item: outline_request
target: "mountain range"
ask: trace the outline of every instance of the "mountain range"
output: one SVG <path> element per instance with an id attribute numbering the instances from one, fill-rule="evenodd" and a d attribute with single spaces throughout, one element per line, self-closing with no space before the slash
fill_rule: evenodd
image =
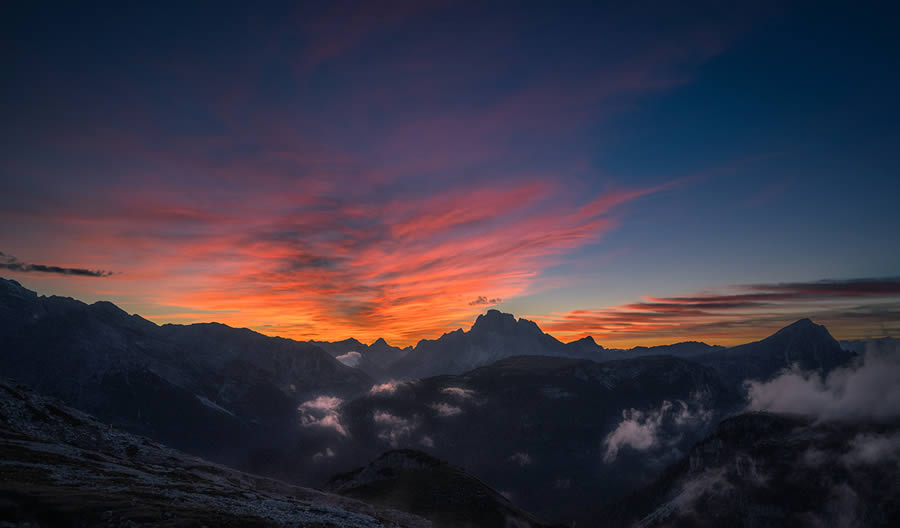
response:
<path id="1" fill-rule="evenodd" d="M 862 346 L 841 346 L 825 328 L 804 318 L 762 340 L 728 349 L 695 342 L 623 350 L 603 348 L 588 337 L 566 344 L 541 331 L 536 323 L 492 310 L 478 317 L 468 332 L 461 329 L 401 350 L 380 340 L 368 345 L 352 339 L 336 342 L 299 342 L 217 324 L 158 325 L 102 301 L 90 305 L 68 298 L 40 296 L 13 281 L 0 280 L 0 375 L 60 402 L 54 407 L 69 406 L 124 433 L 219 464 L 288 482 L 282 486 L 318 486 L 386 508 L 401 507 L 442 527 L 470 521 L 472 526 L 497 526 L 496 518 L 517 519 L 513 526 L 539 526 L 556 523 L 594 526 L 601 517 L 627 525 L 663 519 L 659 514 L 691 481 L 691 473 L 679 473 L 700 447 L 721 440 L 721 427 L 748 407 L 747 382 L 767 383 L 793 368 L 821 377 L 859 361 Z M 461 504 L 491 504 L 494 518 L 454 517 L 435 505 L 454 488 Z M 798 438 L 760 428 L 759 442 L 799 442 Z M 18 414 L 16 435 L 27 433 L 26 421 L 52 412 Z M 663 517 L 688 526 L 691 522 L 676 512 Z M 809 425 L 810 434 L 837 435 L 834 431 Z M 631 492 L 646 493 L 640 507 L 633 505 Z M 739 511 L 743 498 L 731 503 L 728 512 Z M 864 501 L 878 501 L 881 495 L 863 493 Z M 68 442 L 66 434 L 51 441 Z M 114 463 L 127 466 L 128 457 Z"/>

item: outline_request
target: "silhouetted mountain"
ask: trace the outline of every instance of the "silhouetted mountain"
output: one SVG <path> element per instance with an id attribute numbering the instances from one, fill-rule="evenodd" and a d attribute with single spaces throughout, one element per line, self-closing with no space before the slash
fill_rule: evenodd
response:
<path id="1" fill-rule="evenodd" d="M 406 356 L 394 363 L 391 372 L 395 378 L 411 379 L 443 374 L 458 374 L 493 362 L 508 357 L 519 355 L 566 356 L 567 346 L 548 334 L 543 333 L 534 322 L 521 318 L 516 320 L 514 316 L 493 309 L 478 317 L 468 333 L 461 329 L 445 334 L 436 340 L 422 340 Z"/>
<path id="2" fill-rule="evenodd" d="M 402 510 L 420 515 L 432 521 L 435 528 L 504 528 L 512 526 L 522 528 L 538 528 L 547 526 L 513 504 L 499 493 L 460 468 L 419 451 L 411 450 L 394 450 L 385 453 L 364 467 L 333 477 L 326 486 L 326 490 L 387 508 Z"/>
<path id="3" fill-rule="evenodd" d="M 422 340 L 410 352 L 395 362 L 388 372 L 394 379 L 411 379 L 446 374 L 458 374 L 504 358 L 522 355 L 534 355 L 588 359 L 598 362 L 625 359 L 648 355 L 671 355 L 688 358 L 723 349 L 698 342 L 687 342 L 651 347 L 636 347 L 632 349 L 611 349 L 598 345 L 591 336 L 564 344 L 552 336 L 541 331 L 537 324 L 524 318 L 517 319 L 513 316 L 493 309 L 478 317 L 469 331 L 458 330 L 445 334 L 437 340 Z"/>
<path id="4" fill-rule="evenodd" d="M 737 386 L 745 380 L 769 380 L 784 369 L 796 364 L 801 370 L 826 373 L 840 366 L 846 365 L 855 355 L 845 351 L 824 326 L 818 325 L 807 319 L 802 319 L 782 329 L 763 340 L 696 356 L 693 359 L 716 370 L 725 382 Z"/>
<path id="5" fill-rule="evenodd" d="M 702 342 L 689 341 L 666 345 L 662 345 L 649 347 L 639 346 L 623 351 L 626 355 L 634 356 L 651 355 L 671 355 L 683 358 L 690 358 L 724 349 L 724 347 L 716 345 L 709 345 Z"/>
<path id="6" fill-rule="evenodd" d="M 838 527 L 849 526 L 886 527 L 900 525 L 900 474 L 897 470 L 897 455 L 900 451 L 900 424 L 875 426 L 850 423 L 819 423 L 807 418 L 761 413 L 750 413 L 727 419 L 720 424 L 714 434 L 693 448 L 687 457 L 668 468 L 659 479 L 596 515 L 597 523 L 605 526 L 676 527 L 750 526 L 759 527 Z"/>
<path id="7" fill-rule="evenodd" d="M 372 458 L 385 448 L 419 448 L 458 464 L 541 517 L 557 522 L 567 522 L 584 507 L 606 501 L 648 480 L 707 433 L 718 418 L 737 404 L 741 395 L 722 384 L 710 368 L 669 356 L 654 356 L 600 363 L 582 359 L 539 356 L 516 356 L 461 374 L 379 386 L 369 394 L 343 405 L 341 418 L 354 440 L 358 457 Z"/>
<path id="8" fill-rule="evenodd" d="M 415 516 L 241 472 L 181 453 L 145 438 L 117 430 L 61 403 L 0 379 L 0 448 L 3 464 L 0 493 L 0 519 L 12 526 L 324 526 L 365 528 L 388 527 L 426 528 L 430 523 Z"/>
<path id="9" fill-rule="evenodd" d="M 345 366 L 316 346 L 216 324 L 158 326 L 103 301 L 90 305 L 69 298 L 40 297 L 13 281 L 0 280 L 0 370 L 3 374 L 126 429 L 215 460 L 265 472 L 296 472 L 300 453 L 307 453 L 307 459 L 320 449 L 322 431 L 302 426 L 298 405 L 323 395 L 345 398 L 367 391 L 374 382 L 362 372 Z"/>
<path id="10" fill-rule="evenodd" d="M 366 345 L 355 339 L 351 338 L 345 340 L 333 342 L 315 341 L 309 341 L 309 343 L 318 346 L 347 365 L 361 370 L 374 379 L 380 381 L 385 381 L 389 376 L 388 372 L 391 366 L 410 351 L 411 347 L 402 348 L 391 346 L 381 337 L 370 345 Z"/>

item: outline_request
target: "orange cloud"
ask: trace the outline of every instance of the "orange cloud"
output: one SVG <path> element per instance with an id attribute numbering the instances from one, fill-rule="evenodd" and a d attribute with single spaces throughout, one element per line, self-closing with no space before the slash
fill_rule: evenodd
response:
<path id="1" fill-rule="evenodd" d="M 616 225 L 614 208 L 660 188 L 608 192 L 577 206 L 564 187 L 549 180 L 454 191 L 381 203 L 370 201 L 312 200 L 302 192 L 291 207 L 291 193 L 250 195 L 245 204 L 216 200 L 189 202 L 151 193 L 117 196 L 115 207 L 62 210 L 51 222 L 72 227 L 72 235 L 53 249 L 93 266 L 101 248 L 103 265 L 123 272 L 107 279 L 106 293 L 117 294 L 137 311 L 152 305 L 151 318 L 159 322 L 190 322 L 214 320 L 286 337 L 329 340 L 353 336 L 366 342 L 382 337 L 402 346 L 468 324 L 481 309 L 470 302 L 482 296 L 496 300 L 525 294 L 540 272 L 568 251 L 594 241 Z"/>

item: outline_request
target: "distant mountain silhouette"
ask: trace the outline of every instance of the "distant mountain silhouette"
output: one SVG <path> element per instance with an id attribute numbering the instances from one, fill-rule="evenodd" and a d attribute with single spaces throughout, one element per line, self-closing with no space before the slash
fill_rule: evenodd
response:
<path id="1" fill-rule="evenodd" d="M 0 280 L 0 373 L 122 427 L 207 458 L 281 476 L 296 469 L 297 450 L 297 436 L 307 438 L 301 449 L 312 456 L 326 431 L 301 426 L 298 405 L 324 394 L 347 399 L 371 388 L 373 380 L 360 371 L 343 365 L 318 347 L 286 339 L 268 337 L 246 329 L 237 329 L 214 323 L 158 326 L 136 315 L 129 315 L 107 301 L 89 305 L 69 298 L 40 297 L 13 281 Z"/>
<path id="2" fill-rule="evenodd" d="M 896 464 L 875 450 L 896 450 L 900 437 L 900 424 L 875 426 L 856 423 L 818 423 L 806 418 L 765 413 L 749 413 L 724 420 L 712 435 L 695 446 L 684 459 L 669 467 L 654 483 L 636 491 L 621 501 L 594 514 L 600 525 L 614 527 L 713 527 L 724 526 L 795 527 L 848 526 L 889 527 L 900 525 L 900 484 Z"/>
<path id="3" fill-rule="evenodd" d="M 513 504 L 500 494 L 460 468 L 419 451 L 411 450 L 394 450 L 385 453 L 364 467 L 333 477 L 325 487 L 329 491 L 381 506 L 406 511 L 420 515 L 432 521 L 434 528 L 504 528 L 512 526 L 523 528 L 539 528 L 547 526 Z"/>
<path id="4" fill-rule="evenodd" d="M 624 350 L 623 353 L 633 356 L 650 355 L 671 355 L 683 358 L 690 358 L 724 349 L 725 347 L 707 344 L 702 342 L 690 341 L 666 345 L 661 345 L 649 347 L 642 346 L 638 346 L 628 350 Z"/>
<path id="5" fill-rule="evenodd" d="M 833 338 L 825 327 L 814 323 L 808 319 L 802 319 L 780 330 L 763 340 L 709 353 L 693 356 L 694 360 L 715 369 L 726 383 L 737 385 L 744 380 L 770 380 L 783 369 L 796 365 L 805 370 L 827 373 L 851 360 L 854 354 L 843 350 L 840 344 Z"/>
<path id="6" fill-rule="evenodd" d="M 394 362 L 388 372 L 394 379 L 412 379 L 444 374 L 458 374 L 509 357 L 524 355 L 533 355 L 589 359 L 595 361 L 608 361 L 648 355 L 672 355 L 680 357 L 692 357 L 723 348 L 698 342 L 688 342 L 650 347 L 636 347 L 632 349 L 610 349 L 599 345 L 590 336 L 568 343 L 562 343 L 554 337 L 545 333 L 532 321 L 495 310 L 490 310 L 478 317 L 469 331 L 458 330 L 445 334 L 436 340 L 422 340 L 403 357 Z"/>
<path id="7" fill-rule="evenodd" d="M 315 341 L 309 341 L 309 343 L 320 347 L 334 357 L 341 359 L 340 357 L 355 353 L 359 354 L 358 358 L 351 357 L 343 361 L 348 365 L 360 369 L 374 379 L 380 381 L 385 381 L 390 377 L 389 372 L 390 367 L 409 352 L 413 347 L 400 348 L 389 345 L 383 338 L 379 338 L 370 345 L 366 345 L 353 338 L 335 342 Z"/>
<path id="8" fill-rule="evenodd" d="M 535 323 L 523 318 L 516 320 L 514 316 L 493 309 L 478 317 L 469 331 L 458 330 L 445 334 L 437 340 L 422 340 L 406 356 L 394 363 L 391 372 L 395 378 L 411 379 L 441 374 L 458 374 L 504 358 L 518 355 L 567 356 L 567 346 L 550 335 L 543 333 Z"/>

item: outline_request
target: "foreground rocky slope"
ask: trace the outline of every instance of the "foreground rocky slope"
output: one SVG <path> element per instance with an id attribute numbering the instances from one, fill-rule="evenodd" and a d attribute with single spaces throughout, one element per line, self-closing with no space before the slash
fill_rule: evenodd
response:
<path id="1" fill-rule="evenodd" d="M 547 526 L 513 504 L 502 495 L 460 468 L 416 450 L 396 450 L 385 453 L 367 465 L 354 471 L 336 476 L 327 484 L 327 490 L 383 506 L 416 513 L 431 520 L 436 528 L 542 528 Z"/>
<path id="2" fill-rule="evenodd" d="M 0 520 L 37 525 L 120 526 L 284 526 L 361 528 L 392 527 L 424 528 L 431 525 L 428 521 L 408 514 L 377 507 L 357 501 L 240 472 L 187 455 L 144 438 L 123 432 L 56 401 L 0 379 Z"/>

